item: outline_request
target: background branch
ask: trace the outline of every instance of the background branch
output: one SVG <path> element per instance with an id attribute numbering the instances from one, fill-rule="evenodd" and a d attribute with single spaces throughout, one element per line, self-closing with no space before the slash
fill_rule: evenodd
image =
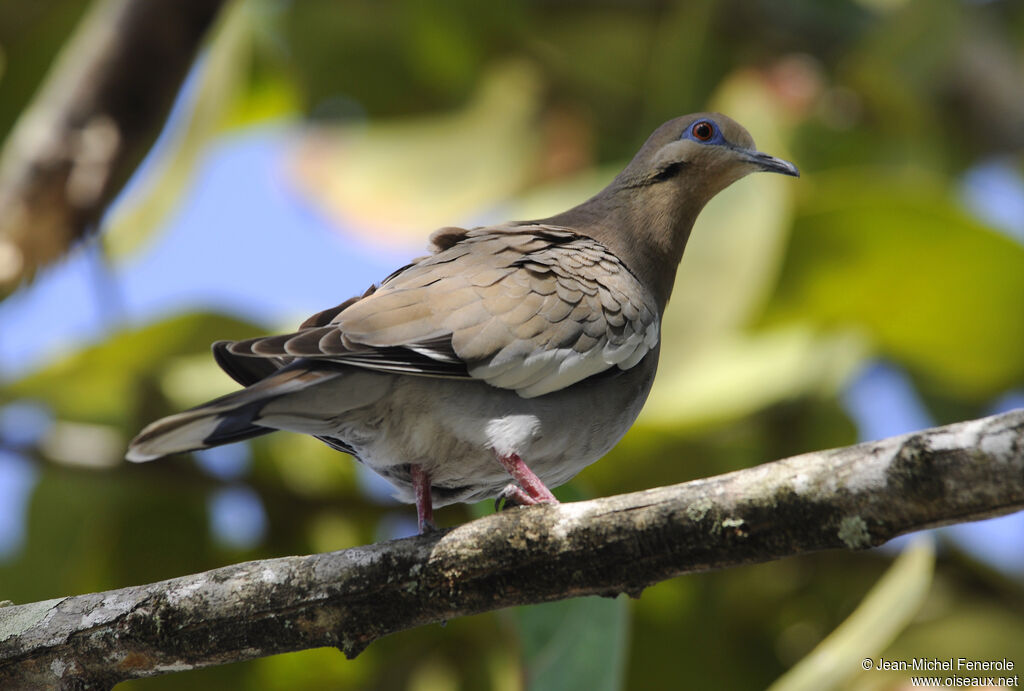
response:
<path id="1" fill-rule="evenodd" d="M 903 533 L 955 522 L 982 519 L 1024 509 L 1024 409 L 835 450 L 807 454 L 716 477 L 592 501 L 508 511 L 434 534 L 323 554 L 249 562 L 157 583 L 0 609 L 0 686 L 108 689 L 118 681 L 321 646 L 336 646 L 352 658 L 378 637 L 404 629 L 505 607 L 586 595 L 640 594 L 644 587 L 677 575 L 759 562 L 825 549 L 864 549 Z"/>
<path id="2" fill-rule="evenodd" d="M 216 16 L 224 0 L 99 0 L 65 47 L 40 90 L 11 133 L 0 156 L 0 297 L 11 291 L 40 266 L 60 256 L 97 221 L 156 138 L 206 32 Z"/>

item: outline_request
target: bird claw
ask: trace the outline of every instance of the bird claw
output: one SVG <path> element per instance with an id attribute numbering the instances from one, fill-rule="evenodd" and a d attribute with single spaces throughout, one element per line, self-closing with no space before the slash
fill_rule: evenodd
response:
<path id="1" fill-rule="evenodd" d="M 498 511 L 506 510 L 520 506 L 527 506 L 539 503 L 516 484 L 510 483 L 504 489 L 500 495 L 495 500 L 495 510 Z"/>

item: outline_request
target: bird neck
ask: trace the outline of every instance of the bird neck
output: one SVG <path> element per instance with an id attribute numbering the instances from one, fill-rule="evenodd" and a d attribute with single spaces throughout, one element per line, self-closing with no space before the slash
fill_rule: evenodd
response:
<path id="1" fill-rule="evenodd" d="M 662 313 L 670 297 L 677 269 L 696 218 L 706 200 L 694 203 L 695 195 L 681 194 L 677 180 L 639 181 L 621 175 L 599 194 L 582 204 L 544 221 L 551 224 L 565 226 L 601 242 L 619 258 L 643 284 L 649 285 Z"/>

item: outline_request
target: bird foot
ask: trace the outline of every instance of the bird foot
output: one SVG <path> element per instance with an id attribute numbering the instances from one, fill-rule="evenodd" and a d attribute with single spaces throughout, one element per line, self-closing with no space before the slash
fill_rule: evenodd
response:
<path id="1" fill-rule="evenodd" d="M 558 504 L 559 502 L 547 487 L 525 463 L 517 454 L 511 454 L 504 456 L 497 453 L 497 459 L 517 483 L 507 486 L 503 493 L 506 500 L 510 499 L 517 505 L 531 505 L 541 503 Z"/>

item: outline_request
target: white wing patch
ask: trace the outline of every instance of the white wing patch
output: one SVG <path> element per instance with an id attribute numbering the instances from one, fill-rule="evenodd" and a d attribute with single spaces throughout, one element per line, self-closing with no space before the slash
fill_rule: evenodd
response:
<path id="1" fill-rule="evenodd" d="M 622 370 L 628 370 L 636 365 L 657 346 L 659 335 L 659 323 L 656 317 L 643 333 L 634 333 L 621 343 L 614 345 L 605 340 L 587 351 L 579 352 L 571 348 L 564 348 L 535 352 L 521 359 L 505 359 L 500 365 L 493 364 L 497 357 L 489 363 L 483 364 L 470 369 L 471 375 L 499 388 L 513 389 L 524 398 L 532 398 L 560 390 L 614 366 Z"/>

